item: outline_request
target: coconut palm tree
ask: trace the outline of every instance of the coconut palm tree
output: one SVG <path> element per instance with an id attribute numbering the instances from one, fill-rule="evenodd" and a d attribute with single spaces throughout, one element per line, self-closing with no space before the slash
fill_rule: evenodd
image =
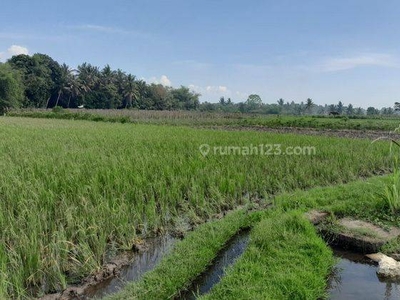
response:
<path id="1" fill-rule="evenodd" d="M 58 94 L 56 102 L 55 107 L 57 107 L 61 96 L 63 93 L 70 92 L 71 84 L 71 83 L 74 79 L 73 72 L 75 70 L 70 69 L 70 67 L 64 63 L 60 67 L 60 77 L 58 87 Z"/>
<path id="2" fill-rule="evenodd" d="M 117 87 L 119 94 L 123 94 L 124 87 L 127 76 L 125 72 L 124 73 L 121 69 L 117 69 L 119 70 L 115 71 L 114 78 L 114 82 Z"/>
<path id="3" fill-rule="evenodd" d="M 133 103 L 133 100 L 137 101 L 139 95 L 136 82 L 135 79 L 136 79 L 134 75 L 128 74 L 125 80 L 124 89 L 123 88 L 123 93 L 125 100 L 125 108 L 132 107 Z"/>
<path id="4" fill-rule="evenodd" d="M 115 81 L 115 73 L 116 72 L 112 71 L 111 67 L 108 64 L 102 69 L 101 74 L 101 83 L 105 86 L 110 85 L 108 84 L 113 84 Z"/>
<path id="5" fill-rule="evenodd" d="M 94 90 L 96 86 L 99 82 L 100 77 L 100 73 L 99 68 L 87 63 L 83 63 L 82 65 L 78 66 L 78 71 L 79 75 L 78 76 L 80 83 L 84 85 L 88 90 Z"/>
<path id="6" fill-rule="evenodd" d="M 70 106 L 71 97 L 76 99 L 85 94 L 89 89 L 81 82 L 79 80 L 77 76 L 78 75 L 75 75 L 71 77 L 69 83 L 69 96 L 67 106 L 68 109 Z"/>
<path id="7" fill-rule="evenodd" d="M 306 110 L 310 113 L 312 108 L 313 108 L 314 104 L 312 99 L 310 98 L 308 98 L 305 106 Z"/>

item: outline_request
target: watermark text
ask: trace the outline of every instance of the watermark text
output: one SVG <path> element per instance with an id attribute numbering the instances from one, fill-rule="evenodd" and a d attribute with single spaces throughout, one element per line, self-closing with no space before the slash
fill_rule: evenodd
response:
<path id="1" fill-rule="evenodd" d="M 214 145 L 214 146 L 207 144 L 203 144 L 198 147 L 200 152 L 204 156 L 210 155 L 229 156 L 227 155 L 250 156 L 256 155 L 265 156 L 274 156 L 285 155 L 289 156 L 310 155 L 315 155 L 317 151 L 315 146 L 285 146 L 281 144 L 261 144 L 255 145 L 251 144 L 247 146 L 227 145 L 229 146 Z"/>

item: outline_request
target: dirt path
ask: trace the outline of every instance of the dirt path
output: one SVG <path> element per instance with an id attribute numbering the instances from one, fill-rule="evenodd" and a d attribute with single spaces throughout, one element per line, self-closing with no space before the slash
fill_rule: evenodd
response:
<path id="1" fill-rule="evenodd" d="M 359 130 L 351 130 L 329 129 L 300 128 L 298 127 L 288 127 L 272 128 L 261 126 L 244 126 L 246 127 L 238 126 L 213 126 L 204 128 L 211 128 L 217 130 L 240 131 L 259 131 L 275 133 L 288 134 L 297 134 L 315 136 L 328 136 L 348 138 L 364 138 L 373 140 L 377 139 L 394 140 L 400 140 L 400 133 L 396 133 L 385 131 Z"/>

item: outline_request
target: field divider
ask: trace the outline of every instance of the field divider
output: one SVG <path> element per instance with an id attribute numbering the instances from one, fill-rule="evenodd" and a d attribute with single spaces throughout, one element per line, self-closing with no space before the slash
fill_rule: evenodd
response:
<path id="1" fill-rule="evenodd" d="M 190 287 L 192 282 L 209 267 L 219 252 L 234 235 L 238 233 L 241 229 L 248 228 L 255 222 L 259 220 L 263 212 L 248 212 L 242 209 L 228 213 L 224 218 L 201 225 L 193 231 L 187 234 L 185 238 L 176 244 L 170 254 L 165 257 L 156 268 L 144 275 L 140 281 L 129 284 L 120 292 L 106 298 L 107 300 L 128 299 L 173 299 L 179 297 L 180 293 Z"/>
<path id="2" fill-rule="evenodd" d="M 313 226 L 299 211 L 285 212 L 277 210 L 272 212 L 255 225 L 250 234 L 250 242 L 242 256 L 237 260 L 235 264 L 227 269 L 225 275 L 218 284 L 214 286 L 208 294 L 198 298 L 203 300 L 214 299 L 326 299 L 326 281 L 334 263 L 332 251 L 318 235 Z"/>

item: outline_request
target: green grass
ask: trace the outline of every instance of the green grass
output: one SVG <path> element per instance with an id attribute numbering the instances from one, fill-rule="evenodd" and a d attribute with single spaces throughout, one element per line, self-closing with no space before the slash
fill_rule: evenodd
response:
<path id="1" fill-rule="evenodd" d="M 363 130 L 394 131 L 400 124 L 400 118 L 396 116 L 386 117 L 350 116 L 331 117 L 327 116 L 285 116 L 233 113 L 209 112 L 183 111 L 157 111 L 135 110 L 81 110 L 77 109 L 59 110 L 52 111 L 50 110 L 36 109 L 34 110 L 16 110 L 8 113 L 9 116 L 13 116 L 37 118 L 66 119 L 98 121 L 111 122 L 151 124 L 181 125 L 196 126 L 227 126 L 235 128 L 248 127 L 265 127 L 274 128 L 289 127 L 323 129 L 334 129 L 341 130 L 345 129 L 358 130 Z"/>
<path id="2" fill-rule="evenodd" d="M 0 298 L 20 298 L 26 296 L 28 287 L 39 287 L 46 281 L 49 290 L 63 289 L 69 280 L 77 280 L 102 266 L 107 247 L 130 248 L 136 238 L 164 231 L 183 223 L 198 224 L 219 212 L 256 201 L 269 201 L 270 197 L 279 193 L 325 185 L 339 184 L 390 170 L 389 146 L 383 142 L 371 143 L 367 140 L 351 140 L 336 138 L 272 134 L 263 132 L 226 132 L 175 126 L 116 124 L 98 122 L 0 117 L 0 169 L 0 226 L 1 230 L 0 251 Z M 311 156 L 279 156 L 201 155 L 198 149 L 203 143 L 215 146 L 273 144 L 282 144 L 282 148 L 293 146 L 316 146 L 316 154 Z"/>
<path id="3" fill-rule="evenodd" d="M 314 188 L 307 191 L 298 191 L 281 195 L 275 198 L 274 201 L 277 207 L 286 211 L 296 210 L 307 211 L 312 209 L 316 209 L 331 212 L 337 217 L 352 217 L 371 222 L 381 226 L 395 226 L 400 227 L 400 215 L 392 213 L 391 209 L 387 202 L 382 196 L 385 189 L 391 183 L 393 174 L 390 175 L 374 177 L 372 178 L 335 186 Z"/>
<path id="4" fill-rule="evenodd" d="M 157 267 L 152 271 L 146 273 L 140 281 L 130 284 L 121 292 L 106 298 L 109 300 L 126 299 L 172 299 L 179 296 L 180 291 L 188 287 L 195 278 L 208 267 L 212 260 L 216 257 L 218 252 L 229 240 L 234 235 L 242 228 L 250 226 L 260 217 L 260 213 L 254 213 L 250 214 L 240 210 L 229 214 L 221 220 L 207 223 L 200 226 L 194 231 L 189 233 L 182 241 L 176 244 L 171 254 L 167 255 Z"/>
<path id="5" fill-rule="evenodd" d="M 382 246 L 381 248 L 381 252 L 382 252 L 389 255 L 392 254 L 396 254 L 398 255 L 400 251 L 400 238 L 398 237 L 396 238 L 391 240 L 387 243 Z"/>
<path id="6" fill-rule="evenodd" d="M 277 196 L 274 200 L 275 206 L 274 211 L 256 226 L 251 235 L 251 241 L 244 254 L 233 267 L 229 268 L 225 276 L 220 283 L 213 288 L 210 293 L 199 299 L 321 299 L 326 297 L 326 279 L 334 262 L 332 255 L 327 247 L 316 234 L 314 228 L 308 221 L 304 220 L 302 213 L 311 209 L 315 209 L 330 212 L 333 220 L 339 217 L 351 217 L 372 222 L 383 227 L 388 226 L 395 226 L 400 227 L 400 215 L 392 213 L 391 207 L 382 195 L 382 191 L 391 183 L 396 175 L 392 174 L 335 186 L 314 188 L 307 191 L 298 191 Z M 382 247 L 381 251 L 387 254 L 400 253 L 400 239 L 394 239 Z M 375 234 L 365 229 L 360 229 L 352 233 L 370 236 Z"/>
<path id="7" fill-rule="evenodd" d="M 331 251 L 322 239 L 318 237 L 313 226 L 300 214 L 296 212 L 285 213 L 275 212 L 258 224 L 252 231 L 249 245 L 245 252 L 232 268 L 228 269 L 226 276 L 222 278 L 221 282 L 212 289 L 210 293 L 199 299 L 269 299 L 273 300 L 284 299 L 320 299 L 326 297 L 326 279 L 334 263 Z"/>
<path id="8" fill-rule="evenodd" d="M 250 243 L 244 254 L 232 267 L 228 268 L 226 275 L 209 293 L 199 299 L 321 299 L 326 297 L 326 280 L 334 262 L 331 251 L 316 233 L 314 227 L 303 218 L 303 213 L 311 209 L 316 209 L 331 212 L 332 225 L 338 217 L 351 217 L 372 222 L 382 226 L 400 226 L 400 216 L 392 215 L 389 207 L 380 194 L 393 175 L 387 175 L 330 187 L 318 187 L 305 191 L 297 191 L 278 195 L 274 200 L 275 207 L 267 211 L 254 213 L 247 222 L 256 227 L 252 230 Z M 180 259 L 167 258 L 157 270 L 110 299 L 170 299 L 179 294 L 179 289 L 184 289 L 196 274 L 202 273 L 200 269 L 183 278 L 187 280 L 178 280 L 183 276 L 173 274 L 181 274 L 180 270 L 186 265 L 196 264 L 196 256 L 190 251 L 202 251 L 203 247 L 208 248 L 215 235 L 200 234 L 208 243 L 187 243 L 185 250 L 188 257 L 184 264 L 176 264 Z M 400 252 L 400 239 L 396 239 L 383 246 L 381 250 L 387 254 Z M 366 229 L 352 232 L 356 234 L 367 235 L 373 237 L 373 233 Z M 165 292 L 164 284 L 168 286 L 170 282 L 174 283 L 173 292 Z M 172 253 L 171 257 L 177 258 L 182 252 Z M 196 237 L 198 231 L 191 233 Z M 333 230 L 339 229 L 336 224 Z M 214 254 L 217 249 L 212 247 Z M 212 255 L 207 260 L 211 261 Z"/>
<path id="9" fill-rule="evenodd" d="M 390 181 L 385 187 L 381 194 L 382 199 L 384 199 L 392 214 L 397 214 L 400 210 L 400 171 L 398 167 L 398 163 L 395 163 L 396 166 L 393 173 L 390 177 Z"/>

